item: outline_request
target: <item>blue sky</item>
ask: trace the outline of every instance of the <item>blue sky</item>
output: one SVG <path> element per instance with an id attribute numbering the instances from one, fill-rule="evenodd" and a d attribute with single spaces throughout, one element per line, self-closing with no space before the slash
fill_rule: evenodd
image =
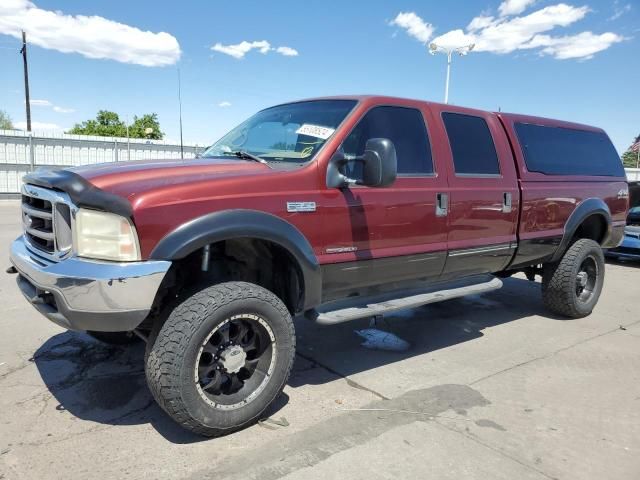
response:
<path id="1" fill-rule="evenodd" d="M 52 0 L 3 0 L 0 9 L 0 105 L 17 123 L 25 121 L 21 58 L 16 34 L 24 27 L 35 44 L 30 49 L 31 96 L 33 125 L 66 128 L 91 117 L 101 108 L 116 111 L 124 118 L 156 111 L 168 139 L 178 139 L 177 66 L 181 71 L 185 142 L 209 143 L 254 112 L 269 105 L 295 99 L 335 94 L 374 93 L 443 101 L 446 57 L 428 55 L 425 43 L 455 44 L 476 43 L 471 55 L 453 59 L 450 102 L 460 105 L 546 116 L 601 126 L 607 130 L 619 151 L 624 151 L 639 132 L 640 86 L 640 3 L 636 0 L 554 0 L 386 1 L 348 2 L 327 0 L 320 2 L 202 0 L 198 1 Z"/>

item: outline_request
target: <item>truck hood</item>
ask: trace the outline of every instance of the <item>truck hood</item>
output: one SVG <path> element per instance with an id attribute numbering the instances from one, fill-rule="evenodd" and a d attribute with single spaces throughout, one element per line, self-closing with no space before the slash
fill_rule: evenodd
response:
<path id="1" fill-rule="evenodd" d="M 95 186 L 103 190 L 131 200 L 136 196 L 147 191 L 188 183 L 192 183 L 228 177 L 268 174 L 272 171 L 268 166 L 255 162 L 238 159 L 219 159 L 209 158 L 207 159 L 158 160 L 133 161 L 124 163 L 112 163 L 77 167 L 69 170 L 83 177 Z"/>

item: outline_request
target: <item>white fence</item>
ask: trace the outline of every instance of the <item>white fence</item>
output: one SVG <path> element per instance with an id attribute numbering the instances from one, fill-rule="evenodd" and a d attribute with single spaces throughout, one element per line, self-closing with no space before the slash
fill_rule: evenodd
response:
<path id="1" fill-rule="evenodd" d="M 34 132 L 33 136 L 22 131 L 0 130 L 0 194 L 19 193 L 23 175 L 40 167 L 52 167 L 75 166 L 108 162 L 149 159 L 180 159 L 180 145 L 153 140 L 59 134 Z M 184 158 L 192 158 L 203 148 L 193 145 L 184 145 Z"/>
<path id="2" fill-rule="evenodd" d="M 640 168 L 626 168 L 625 170 L 628 182 L 629 181 L 640 181 Z"/>

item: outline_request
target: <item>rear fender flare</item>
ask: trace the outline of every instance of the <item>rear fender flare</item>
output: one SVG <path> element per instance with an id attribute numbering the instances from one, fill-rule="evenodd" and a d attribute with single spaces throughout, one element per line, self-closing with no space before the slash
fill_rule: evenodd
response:
<path id="1" fill-rule="evenodd" d="M 572 213 L 569 217 L 565 225 L 564 233 L 561 242 L 553 256 L 551 261 L 558 261 L 569 247 L 572 239 L 580 226 L 587 218 L 593 215 L 599 215 L 606 221 L 606 231 L 601 244 L 605 244 L 610 236 L 612 231 L 612 222 L 610 210 L 606 203 L 601 198 L 588 198 L 581 202 Z"/>
<path id="2" fill-rule="evenodd" d="M 293 225 L 277 216 L 264 212 L 246 209 L 223 210 L 195 218 L 173 230 L 161 239 L 151 252 L 150 259 L 176 260 L 181 259 L 207 245 L 221 241 L 237 238 L 254 238 L 273 242 L 289 252 L 297 263 L 302 276 L 303 288 L 302 310 L 308 310 L 320 304 L 322 288 L 322 278 L 320 266 L 310 244 L 304 235 Z"/>

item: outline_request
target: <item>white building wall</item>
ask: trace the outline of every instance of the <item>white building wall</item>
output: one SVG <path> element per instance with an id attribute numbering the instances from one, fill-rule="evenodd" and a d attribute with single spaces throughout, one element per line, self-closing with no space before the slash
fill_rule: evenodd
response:
<path id="1" fill-rule="evenodd" d="M 625 170 L 628 182 L 629 181 L 640 181 L 640 168 L 626 168 Z"/>

